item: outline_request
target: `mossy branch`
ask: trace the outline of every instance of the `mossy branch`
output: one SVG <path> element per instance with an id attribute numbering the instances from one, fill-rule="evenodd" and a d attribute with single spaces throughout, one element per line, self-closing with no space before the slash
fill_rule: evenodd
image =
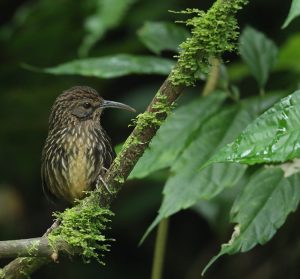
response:
<path id="1" fill-rule="evenodd" d="M 175 102 L 183 90 L 183 86 L 173 86 L 168 77 L 167 78 L 152 101 L 149 105 L 145 113 L 138 117 L 136 123 L 136 127 L 126 141 L 121 151 L 106 174 L 104 180 L 110 189 L 111 193 L 106 190 L 105 187 L 101 187 L 97 190 L 93 191 L 90 195 L 81 201 L 75 206 L 62 213 L 61 217 L 61 224 L 49 234 L 51 245 L 58 254 L 67 250 L 61 251 L 57 245 L 58 241 L 65 240 L 72 248 L 75 242 L 79 244 L 85 243 L 80 252 L 85 251 L 88 253 L 92 253 L 94 247 L 89 245 L 93 243 L 97 243 L 99 235 L 95 235 L 95 231 L 91 234 L 80 234 L 80 229 L 94 230 L 98 226 L 102 226 L 102 222 L 98 223 L 94 220 L 90 220 L 88 214 L 82 221 L 83 212 L 89 211 L 90 212 L 105 210 L 107 209 L 120 190 L 126 179 L 136 163 L 148 146 L 150 141 L 153 137 Z M 19 279 L 27 277 L 42 266 L 51 262 L 51 258 L 42 256 L 38 258 L 18 258 L 3 268 L 0 274 L 0 278 L 6 279 L 17 278 Z M 93 257 L 99 260 L 96 255 L 85 255 Z M 104 237 L 101 233 L 99 237 Z M 103 227 L 98 229 L 102 231 Z"/>
<path id="2" fill-rule="evenodd" d="M 41 238 L 36 238 L 16 240 L 0 241 L 0 259 L 3 258 L 28 257 L 50 257 L 55 252 L 51 246 L 47 237 L 39 237 Z M 67 243 L 63 241 L 57 242 L 58 248 L 61 251 L 66 249 L 71 252 L 71 247 Z"/>
<path id="3" fill-rule="evenodd" d="M 103 232 L 110 213 L 108 209 L 111 203 L 121 189 L 131 171 L 148 146 L 151 140 L 169 113 L 174 107 L 174 103 L 180 95 L 183 89 L 187 86 L 195 84 L 199 71 L 204 72 L 210 67 L 209 57 L 220 58 L 222 53 L 226 51 L 231 51 L 235 49 L 235 41 L 238 35 L 235 14 L 248 0 L 217 0 L 207 13 L 194 9 L 184 10 L 184 14 L 196 14 L 193 18 L 186 21 L 187 26 L 191 27 L 192 36 L 181 45 L 181 49 L 176 66 L 162 85 L 145 112 L 137 117 L 134 130 L 126 141 L 121 151 L 105 175 L 104 180 L 109 187 L 111 194 L 103 186 L 96 190 L 72 208 L 67 210 L 59 215 L 60 225 L 50 233 L 45 241 L 47 249 L 51 249 L 47 257 L 42 253 L 36 257 L 17 258 L 0 270 L 0 278 L 8 279 L 13 278 L 25 278 L 42 266 L 51 262 L 50 252 L 56 252 L 54 259 L 62 252 L 72 253 L 77 251 L 85 257 L 98 259 L 99 252 L 109 249 Z M 65 243 L 69 249 L 59 247 L 60 242 Z"/>
<path id="4" fill-rule="evenodd" d="M 224 52 L 231 52 L 236 50 L 236 43 L 239 33 L 238 31 L 239 27 L 235 15 L 248 1 L 246 0 L 217 0 L 213 5 L 206 13 L 197 9 L 189 9 L 179 12 L 180 14 L 195 15 L 195 16 L 183 22 L 191 29 L 192 36 L 180 45 L 181 51 L 178 60 L 177 67 L 174 68 L 172 72 L 171 79 L 172 83 L 176 85 L 182 84 L 187 86 L 194 85 L 199 76 L 204 73 L 207 74 L 211 65 L 210 58 L 213 57 L 219 60 Z"/>

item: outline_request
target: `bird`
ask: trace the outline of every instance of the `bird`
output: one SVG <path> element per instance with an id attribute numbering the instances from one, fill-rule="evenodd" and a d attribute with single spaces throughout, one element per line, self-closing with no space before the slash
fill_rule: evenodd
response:
<path id="1" fill-rule="evenodd" d="M 109 137 L 101 125 L 101 116 L 105 108 L 117 108 L 135 112 L 135 109 L 122 103 L 105 100 L 101 97 L 95 89 L 87 86 L 74 86 L 60 94 L 55 100 L 50 113 L 48 135 L 42 153 L 41 173 L 43 190 L 47 197 L 51 200 L 62 200 L 68 203 L 73 204 L 84 197 L 87 191 L 93 190 L 101 182 L 107 187 L 103 180 L 103 176 L 110 166 L 116 155 Z"/>

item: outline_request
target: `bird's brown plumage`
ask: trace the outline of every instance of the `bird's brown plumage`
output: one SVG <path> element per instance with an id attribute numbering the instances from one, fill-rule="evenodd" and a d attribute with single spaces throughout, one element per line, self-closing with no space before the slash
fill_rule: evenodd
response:
<path id="1" fill-rule="evenodd" d="M 49 130 L 42 156 L 42 167 L 41 172 L 44 191 L 52 196 L 62 199 L 72 204 L 75 199 L 79 199 L 84 196 L 84 192 L 93 189 L 96 185 L 97 179 L 104 174 L 105 170 L 108 169 L 115 156 L 109 137 L 101 126 L 100 119 L 104 106 L 103 104 L 108 101 L 103 100 L 94 89 L 84 86 L 76 86 L 64 92 L 56 99 L 52 108 L 49 120 Z M 125 104 L 122 107 L 114 105 L 113 107 L 118 107 L 128 109 Z M 121 105 L 123 104 L 111 102 L 115 104 Z"/>

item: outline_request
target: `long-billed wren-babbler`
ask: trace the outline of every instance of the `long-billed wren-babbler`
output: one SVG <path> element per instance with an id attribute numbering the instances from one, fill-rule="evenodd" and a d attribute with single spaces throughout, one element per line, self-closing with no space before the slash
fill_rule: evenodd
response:
<path id="1" fill-rule="evenodd" d="M 110 139 L 100 123 L 101 114 L 105 108 L 119 108 L 135 112 L 131 107 L 121 103 L 105 100 L 99 96 L 96 90 L 86 86 L 76 86 L 65 91 L 56 99 L 52 108 L 49 120 L 49 130 L 42 156 L 42 165 L 41 170 L 43 189 L 46 194 L 66 201 L 70 203 L 74 203 L 75 199 L 80 199 L 84 197 L 86 191 L 94 189 L 100 181 L 105 184 L 102 178 L 114 159 L 115 155 Z"/>

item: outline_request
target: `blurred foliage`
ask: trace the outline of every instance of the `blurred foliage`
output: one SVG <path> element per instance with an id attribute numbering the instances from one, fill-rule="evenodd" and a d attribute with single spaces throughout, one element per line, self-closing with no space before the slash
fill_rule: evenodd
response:
<path id="1" fill-rule="evenodd" d="M 239 50 L 241 56 L 250 69 L 251 72 L 254 76 L 259 86 L 260 90 L 264 90 L 270 71 L 273 67 L 278 57 L 278 50 L 276 46 L 273 41 L 265 37 L 265 35 L 254 29 L 250 27 L 246 27 L 240 37 Z"/>
<path id="2" fill-rule="evenodd" d="M 174 23 L 164 22 L 146 22 L 138 31 L 138 35 L 140 39 L 145 45 L 150 50 L 157 54 L 161 54 L 162 51 L 166 50 L 170 50 L 175 52 L 179 52 L 179 44 L 189 37 L 188 31 L 184 28 L 179 26 Z"/>
<path id="3" fill-rule="evenodd" d="M 282 28 L 286 28 L 294 19 L 300 15 L 300 1 L 298 0 L 292 0 L 292 2 L 289 13 L 282 27 Z"/>
<path id="4" fill-rule="evenodd" d="M 137 243 L 153 219 L 161 201 L 160 193 L 164 190 L 163 207 L 169 197 L 167 212 L 173 213 L 191 206 L 192 210 L 182 211 L 172 217 L 165 269 L 165 278 L 199 278 L 202 269 L 216 252 L 218 244 L 228 240 L 232 228 L 229 221 L 255 226 L 262 230 L 269 225 L 267 215 L 283 205 L 287 206 L 276 219 L 275 231 L 296 206 L 297 181 L 295 177 L 283 178 L 280 170 L 254 167 L 241 167 L 235 177 L 228 169 L 237 169 L 236 165 L 216 165 L 203 176 L 199 172 L 202 162 L 218 148 L 232 140 L 248 123 L 278 100 L 299 88 L 299 18 L 293 18 L 297 13 L 297 1 L 288 2 L 269 0 L 264 1 L 254 0 L 238 15 L 242 32 L 247 24 L 261 32 L 253 31 L 245 46 L 256 55 L 248 62 L 255 63 L 256 68 L 249 67 L 237 55 L 231 54 L 224 57 L 224 70 L 219 93 L 211 95 L 207 100 L 199 98 L 203 82 L 197 82 L 196 87 L 188 89 L 179 101 L 177 110 L 167 121 L 152 144 L 158 146 L 156 151 L 162 163 L 154 158 L 148 166 L 149 177 L 142 180 L 130 180 L 113 206 L 115 214 L 110 235 L 117 240 L 112 246 L 112 251 L 105 256 L 106 268 L 94 264 L 86 265 L 77 260 L 61 259 L 60 264 L 47 266 L 34 274 L 31 278 L 80 278 L 84 277 L 123 278 L 144 278 L 149 274 L 153 249 L 153 237 L 148 238 L 139 249 Z M 93 86 L 107 99 L 125 102 L 143 112 L 164 78 L 149 69 L 148 75 L 138 76 L 130 75 L 146 69 L 144 64 L 117 64 L 110 79 L 98 79 L 94 76 L 72 75 L 48 75 L 27 70 L 21 67 L 23 63 L 42 68 L 51 68 L 75 61 L 84 61 L 82 56 L 96 57 L 99 61 L 125 53 L 127 57 L 151 57 L 160 67 L 159 74 L 167 75 L 180 42 L 188 35 L 181 25 L 175 25 L 173 21 L 186 19 L 168 12 L 172 10 L 178 11 L 189 7 L 207 9 L 213 1 L 155 0 L 151 1 L 91 0 L 87 1 L 7 0 L 0 3 L 1 20 L 0 33 L 1 64 L 0 123 L 1 127 L 0 148 L 0 239 L 32 237 L 41 235 L 51 223 L 51 212 L 61 208 L 47 202 L 42 193 L 40 178 L 40 155 L 47 131 L 47 120 L 51 105 L 58 94 L 71 86 L 81 84 Z M 206 278 L 297 278 L 300 273 L 297 263 L 300 259 L 299 225 L 297 221 L 300 212 L 295 212 L 271 242 L 248 253 L 222 259 L 207 273 Z M 107 111 L 103 118 L 103 124 L 115 144 L 123 142 L 132 128 L 128 126 L 130 119 L 113 111 Z M 245 206 L 254 200 L 253 209 L 262 205 L 258 195 L 264 185 L 269 185 L 268 191 L 263 192 L 264 198 L 276 200 L 261 211 L 261 219 L 245 220 L 243 213 L 250 211 Z M 251 74 L 260 79 L 266 93 L 264 98 L 258 97 L 258 91 Z M 267 230 L 263 240 L 252 238 L 258 243 L 265 243 L 275 232 Z M 96 65 L 96 71 L 102 72 L 102 78 L 109 72 L 106 63 L 103 69 Z M 240 239 L 237 237 L 234 248 L 234 252 L 240 250 Z M 279 56 L 276 64 L 273 59 L 276 51 L 274 45 L 278 46 Z M 279 29 L 286 18 L 289 24 L 284 30 Z M 235 96 L 238 91 L 241 99 L 238 105 Z M 229 96 L 226 101 L 220 91 Z M 269 177 L 275 181 L 263 183 Z M 187 117 L 180 120 L 180 112 Z M 261 48 L 262 39 L 267 48 Z M 177 124 L 170 122 L 177 117 Z M 215 167 L 223 170 L 215 173 Z M 214 199 L 202 201 L 202 197 Z M 191 180 L 187 183 L 187 172 Z M 122 73 L 116 76 L 116 69 Z M 231 208 L 234 214 L 228 215 Z M 167 136 L 159 138 L 164 132 Z M 212 186 L 208 182 L 217 182 Z M 289 183 L 289 188 L 282 188 Z M 242 54 L 242 44 L 239 48 Z"/>
<path id="5" fill-rule="evenodd" d="M 77 74 L 83 76 L 103 78 L 114 78 L 131 74 L 153 74 L 168 75 L 175 63 L 172 60 L 150 56 L 142 56 L 123 54 L 119 54 L 111 56 L 106 56 L 99 58 L 89 58 L 76 60 L 59 65 L 54 67 L 41 69 L 41 72 L 59 75 L 63 74 L 70 75 Z M 24 67 L 35 71 L 39 71 L 38 69 L 28 65 L 24 65 Z"/>
<path id="6" fill-rule="evenodd" d="M 79 56 L 87 56 L 90 50 L 105 34 L 109 30 L 113 28 L 118 26 L 126 14 L 130 7 L 134 3 L 138 0 L 93 0 L 86 3 L 91 6 L 89 8 L 92 13 L 89 16 L 85 18 L 84 24 L 84 28 L 86 33 L 81 44 L 79 48 Z"/>
<path id="7" fill-rule="evenodd" d="M 287 71 L 295 71 L 297 74 L 300 70 L 299 64 L 298 62 L 300 58 L 299 52 L 297 50 L 299 46 L 300 40 L 300 33 L 296 33 L 291 36 L 288 39 L 285 43 L 281 48 L 280 51 L 279 60 L 276 66 L 276 70 Z"/>

